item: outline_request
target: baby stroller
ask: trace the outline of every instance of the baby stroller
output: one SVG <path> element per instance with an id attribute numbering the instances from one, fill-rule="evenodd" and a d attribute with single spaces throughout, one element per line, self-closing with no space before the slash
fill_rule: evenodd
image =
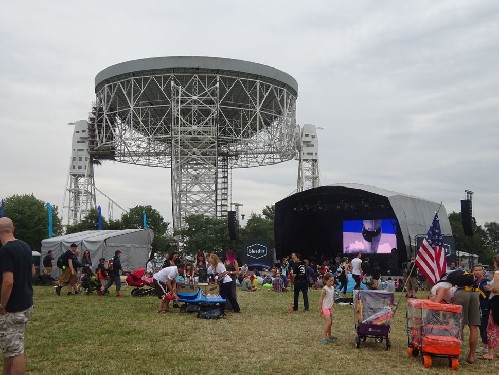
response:
<path id="1" fill-rule="evenodd" d="M 152 278 L 145 275 L 145 268 L 140 268 L 133 271 L 127 276 L 126 281 L 127 285 L 136 287 L 130 292 L 132 296 L 136 297 L 151 296 L 156 294 L 153 286 L 152 288 Z"/>
<path id="2" fill-rule="evenodd" d="M 459 366 L 459 358 L 461 346 L 460 335 L 462 323 L 462 305 L 457 305 L 437 303 L 429 300 L 417 299 L 411 299 L 407 301 L 407 317 L 406 322 L 408 338 L 408 355 L 416 357 L 421 354 L 424 367 L 428 368 L 432 366 L 432 357 L 444 357 L 448 358 L 450 368 L 458 370 Z"/>
<path id="3" fill-rule="evenodd" d="M 386 350 L 390 350 L 391 344 L 389 337 L 391 319 L 395 307 L 394 294 L 390 292 L 382 291 L 376 291 L 354 290 L 354 313 L 356 324 L 356 348 L 360 348 L 361 341 L 365 342 L 367 338 L 374 338 L 376 342 L 381 343 L 385 339 L 386 346 Z"/>

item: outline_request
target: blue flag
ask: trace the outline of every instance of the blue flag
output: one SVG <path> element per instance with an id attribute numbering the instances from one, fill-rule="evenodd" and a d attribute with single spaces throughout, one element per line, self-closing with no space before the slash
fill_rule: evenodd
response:
<path id="1" fill-rule="evenodd" d="M 143 228 L 146 229 L 148 228 L 147 224 L 147 220 L 145 208 L 143 211 Z"/>
<path id="2" fill-rule="evenodd" d="M 46 207 L 47 207 L 48 219 L 48 238 L 52 238 L 53 230 L 52 210 L 52 208 L 51 203 L 47 202 Z"/>
<path id="3" fill-rule="evenodd" d="M 101 208 L 99 205 L 97 209 L 98 211 L 98 219 L 97 228 L 98 230 L 102 230 L 102 217 Z"/>
<path id="4" fill-rule="evenodd" d="M 5 213 L 5 206 L 4 199 L 2 199 L 1 208 L 1 213 L 0 217 L 4 217 Z"/>

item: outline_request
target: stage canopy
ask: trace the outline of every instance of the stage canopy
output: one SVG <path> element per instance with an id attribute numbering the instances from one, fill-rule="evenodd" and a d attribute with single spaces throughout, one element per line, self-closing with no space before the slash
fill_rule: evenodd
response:
<path id="1" fill-rule="evenodd" d="M 399 266 L 417 251 L 417 238 L 425 235 L 428 231 L 436 211 L 439 210 L 440 223 L 443 236 L 453 236 L 445 207 L 438 203 L 407 195 L 366 185 L 349 183 L 329 185 L 307 190 L 290 196 L 276 203 L 275 208 L 275 234 L 276 252 L 278 257 L 289 255 L 293 251 L 299 252 L 304 256 L 318 261 L 325 258 L 330 258 L 345 252 L 344 243 L 344 221 L 351 221 L 386 219 L 391 221 L 395 227 L 393 231 L 396 237 L 396 247 L 390 252 L 397 254 Z"/>

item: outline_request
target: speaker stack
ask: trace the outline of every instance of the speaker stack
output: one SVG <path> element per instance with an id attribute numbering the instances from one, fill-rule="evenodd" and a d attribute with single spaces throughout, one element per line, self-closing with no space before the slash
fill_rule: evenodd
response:
<path id="1" fill-rule="evenodd" d="M 229 211 L 227 212 L 228 222 L 228 227 L 229 235 L 230 239 L 236 241 L 238 238 L 238 233 L 237 228 L 238 226 L 236 214 L 236 211 Z"/>
<path id="2" fill-rule="evenodd" d="M 466 236 L 473 236 L 472 215 L 472 201 L 470 200 L 461 200 L 461 216 L 463 229 Z"/>

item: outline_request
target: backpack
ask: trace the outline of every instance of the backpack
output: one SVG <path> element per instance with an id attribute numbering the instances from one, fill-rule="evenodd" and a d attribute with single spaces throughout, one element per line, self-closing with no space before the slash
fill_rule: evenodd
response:
<path id="1" fill-rule="evenodd" d="M 108 270 L 111 271 L 114 269 L 114 260 L 112 259 L 111 258 L 108 262 Z"/>
<path id="2" fill-rule="evenodd" d="M 473 275 L 466 271 L 458 269 L 450 273 L 447 277 L 445 281 L 446 281 L 458 287 L 462 288 L 468 286 L 473 286 L 474 282 L 474 278 Z"/>
<path id="3" fill-rule="evenodd" d="M 65 253 L 58 257 L 57 262 L 57 267 L 61 269 L 65 269 L 68 266 L 66 258 Z"/>
<path id="4" fill-rule="evenodd" d="M 203 319 L 218 319 L 226 315 L 221 313 L 221 309 L 220 307 L 212 304 L 200 304 L 199 309 L 197 313 L 197 317 Z"/>

